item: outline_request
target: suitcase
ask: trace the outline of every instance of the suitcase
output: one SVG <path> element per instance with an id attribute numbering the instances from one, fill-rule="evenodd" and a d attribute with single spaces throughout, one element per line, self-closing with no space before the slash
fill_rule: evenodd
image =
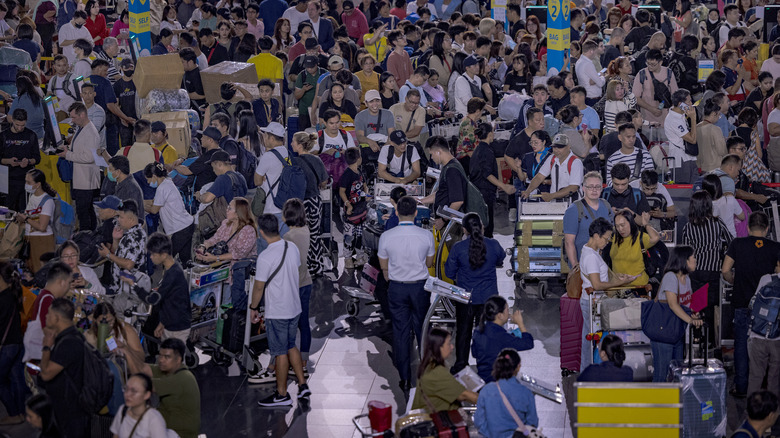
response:
<path id="1" fill-rule="evenodd" d="M 647 300 L 640 298 L 629 298 L 625 299 L 613 298 L 603 298 L 600 303 L 601 328 L 606 331 L 623 330 L 641 330 L 641 303 Z"/>
<path id="2" fill-rule="evenodd" d="M 560 338 L 561 349 L 560 356 L 560 364 L 563 374 L 580 371 L 581 354 L 582 344 L 582 330 L 583 322 L 582 313 L 580 307 L 579 299 L 570 298 L 566 296 L 562 296 L 560 300 L 560 329 L 561 333 Z"/>
<path id="3" fill-rule="evenodd" d="M 438 433 L 438 438 L 468 438 L 469 436 L 466 422 L 458 410 L 451 410 L 447 411 L 441 411 L 430 414 Z"/>
<path id="4" fill-rule="evenodd" d="M 563 242 L 563 219 L 555 220 L 533 219 L 518 220 L 515 232 L 515 244 L 518 246 L 536 246 L 561 247 Z"/>
<path id="5" fill-rule="evenodd" d="M 246 310 L 237 310 L 231 307 L 223 312 L 220 316 L 222 324 L 221 339 L 216 340 L 227 350 L 234 353 L 242 352 L 244 343 L 246 315 Z M 259 326 L 259 324 L 252 324 L 251 330 L 251 334 L 257 333 Z"/>
<path id="6" fill-rule="evenodd" d="M 683 361 L 673 361 L 670 365 L 669 373 L 673 381 L 682 383 L 682 394 L 683 438 L 704 437 L 719 437 L 726 436 L 727 422 L 726 397 L 727 377 L 723 365 L 718 359 L 707 359 L 707 352 L 708 330 L 703 330 L 703 359 L 693 359 L 693 326 L 691 326 L 688 359 Z"/>

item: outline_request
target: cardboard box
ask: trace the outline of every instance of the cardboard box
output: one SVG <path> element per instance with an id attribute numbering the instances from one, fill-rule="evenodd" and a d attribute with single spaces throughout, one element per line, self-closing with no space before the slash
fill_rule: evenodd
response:
<path id="1" fill-rule="evenodd" d="M 237 85 L 247 91 L 251 96 L 251 101 L 255 100 L 260 99 L 259 89 L 256 83 L 252 84 L 248 83 L 237 83 Z M 281 98 L 280 85 L 276 83 L 274 90 L 272 93 L 272 98 L 276 99 L 279 103 L 281 109 L 283 106 Z M 239 90 L 231 101 L 232 102 L 237 102 L 245 100 L 244 96 Z M 210 104 L 215 102 L 209 102 Z M 218 103 L 221 99 L 217 101 Z"/>
<path id="2" fill-rule="evenodd" d="M 161 121 L 166 124 L 166 130 L 168 134 L 168 143 L 175 148 L 179 157 L 187 158 L 191 143 L 191 129 L 187 111 L 177 111 L 173 112 L 167 112 L 147 114 L 142 117 L 150 122 Z"/>
<path id="3" fill-rule="evenodd" d="M 221 101 L 220 88 L 223 83 L 257 84 L 258 80 L 255 64 L 224 61 L 216 65 L 208 67 L 200 72 L 207 102 L 210 104 L 216 103 Z"/>
<path id="4" fill-rule="evenodd" d="M 137 90 L 137 94 L 141 97 L 146 97 L 149 92 L 153 89 L 177 89 L 181 88 L 184 71 L 179 54 L 162 55 L 148 56 L 139 58 L 138 62 L 135 69 L 134 80 Z"/>

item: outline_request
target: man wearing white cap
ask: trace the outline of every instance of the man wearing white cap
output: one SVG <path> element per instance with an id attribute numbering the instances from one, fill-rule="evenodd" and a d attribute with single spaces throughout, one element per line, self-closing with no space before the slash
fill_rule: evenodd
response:
<path id="1" fill-rule="evenodd" d="M 357 139 L 361 147 L 368 146 L 373 152 L 378 153 L 381 147 L 380 142 L 383 144 L 387 141 L 387 138 L 394 129 L 394 120 L 392 112 L 381 107 L 381 94 L 376 90 L 368 90 L 365 95 L 365 103 L 367 108 L 357 114 L 354 120 Z"/>
<path id="2" fill-rule="evenodd" d="M 266 127 L 259 129 L 262 133 L 266 152 L 260 158 L 255 172 L 254 179 L 257 190 L 264 190 L 266 194 L 264 213 L 273 214 L 279 219 L 280 229 L 280 235 L 284 234 L 287 230 L 282 217 L 281 210 L 274 203 L 272 197 L 278 193 L 279 187 L 278 183 L 285 163 L 291 164 L 287 147 L 285 141 L 285 128 L 277 122 L 272 122 Z M 258 238 L 258 254 L 268 246 L 264 239 Z M 305 180 L 300 183 L 305 185 Z"/>
<path id="3" fill-rule="evenodd" d="M 554 138 L 552 145 L 553 156 L 542 165 L 537 174 L 532 180 L 527 190 L 520 195 L 525 199 L 547 178 L 551 178 L 551 187 L 550 192 L 541 194 L 543 201 L 548 202 L 559 199 L 566 199 L 570 196 L 574 195 L 573 199 L 577 199 L 577 195 L 582 184 L 584 169 L 582 161 L 572 153 L 569 144 L 569 139 L 566 134 L 557 134 Z"/>

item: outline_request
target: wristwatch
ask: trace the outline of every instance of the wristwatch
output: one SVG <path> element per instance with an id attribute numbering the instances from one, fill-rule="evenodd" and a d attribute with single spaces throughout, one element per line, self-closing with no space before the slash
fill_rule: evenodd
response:
<path id="1" fill-rule="evenodd" d="M 51 347 L 47 346 L 43 346 L 42 349 L 43 352 L 47 351 L 51 352 Z"/>
<path id="2" fill-rule="evenodd" d="M 249 305 L 249 309 L 255 311 L 259 311 L 259 302 L 258 305 L 254 307 L 250 306 Z"/>

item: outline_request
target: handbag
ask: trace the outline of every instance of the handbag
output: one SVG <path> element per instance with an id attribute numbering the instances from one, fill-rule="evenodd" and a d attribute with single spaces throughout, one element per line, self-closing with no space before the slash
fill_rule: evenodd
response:
<path id="1" fill-rule="evenodd" d="M 418 384 L 418 389 L 421 393 L 426 404 L 430 412 L 430 416 L 437 430 L 437 436 L 451 438 L 468 438 L 467 424 L 459 410 L 450 410 L 436 411 L 433 404 Z"/>
<path id="2" fill-rule="evenodd" d="M 578 265 L 571 269 L 567 276 L 565 284 L 566 288 L 567 297 L 574 299 L 581 299 L 583 280 L 582 282 L 580 266 Z"/>
<path id="3" fill-rule="evenodd" d="M 496 387 L 504 405 L 518 426 L 513 435 L 513 438 L 546 438 L 539 428 L 531 427 L 529 431 L 527 428 L 519 417 L 500 387 L 499 382 L 496 382 Z"/>
<path id="4" fill-rule="evenodd" d="M 686 328 L 688 324 L 680 319 L 669 307 L 668 303 L 659 301 L 656 296 L 656 300 L 646 301 L 641 304 L 641 327 L 643 332 L 651 341 L 671 344 L 675 344 L 684 336 Z M 691 311 L 688 307 L 682 307 L 685 312 L 690 315 Z M 678 297 L 679 295 L 679 282 L 678 284 Z"/>
<path id="5" fill-rule="evenodd" d="M 25 351 L 23 362 L 26 362 L 31 359 L 36 359 L 40 360 L 42 356 L 43 340 L 44 335 L 41 320 L 41 310 L 43 299 L 42 298 L 39 302 L 38 312 L 35 319 L 28 322 L 27 329 L 23 338 L 23 343 Z"/>
<path id="6" fill-rule="evenodd" d="M 367 203 L 365 200 L 363 200 L 353 205 L 352 213 L 346 216 L 347 220 L 351 223 L 355 225 L 359 225 L 365 221 L 368 212 Z"/>

